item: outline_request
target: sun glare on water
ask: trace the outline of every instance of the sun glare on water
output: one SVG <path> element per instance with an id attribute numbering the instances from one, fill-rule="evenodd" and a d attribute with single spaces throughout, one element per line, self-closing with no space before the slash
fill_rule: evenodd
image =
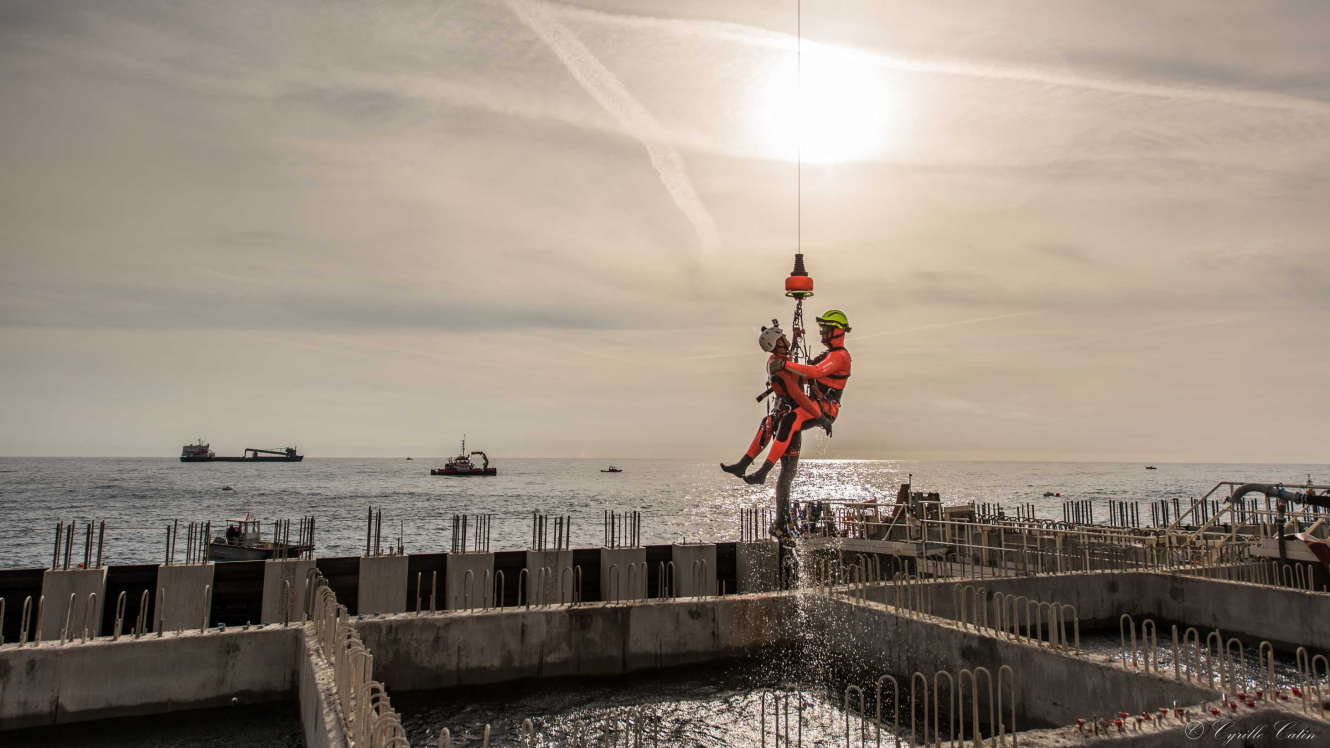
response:
<path id="1" fill-rule="evenodd" d="M 790 57 L 772 67 L 762 88 L 760 101 L 763 136 L 778 159 L 795 160 L 801 151 L 804 162 L 830 164 L 870 159 L 886 150 L 891 128 L 886 83 L 871 66 L 805 48 L 802 61 L 802 84 L 797 60 Z"/>

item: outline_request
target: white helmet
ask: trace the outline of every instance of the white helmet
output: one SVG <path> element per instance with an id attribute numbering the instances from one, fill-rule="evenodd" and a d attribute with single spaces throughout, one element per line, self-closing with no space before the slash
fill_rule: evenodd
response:
<path id="1" fill-rule="evenodd" d="M 779 341 L 784 338 L 784 333 L 780 328 L 777 320 L 773 319 L 773 325 L 770 327 L 763 327 L 759 337 L 759 346 L 766 352 L 770 353 L 774 351 Z"/>

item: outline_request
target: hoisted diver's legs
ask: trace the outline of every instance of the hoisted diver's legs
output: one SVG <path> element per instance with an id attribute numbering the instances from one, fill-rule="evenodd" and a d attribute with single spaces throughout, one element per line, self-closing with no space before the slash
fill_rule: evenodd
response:
<path id="1" fill-rule="evenodd" d="M 772 444 L 766 459 L 757 471 L 744 477 L 745 482 L 754 485 L 763 485 L 768 474 L 791 446 L 796 435 L 801 435 L 802 431 L 820 425 L 819 421 L 810 413 L 799 408 L 784 413 L 776 426 Z"/>
<path id="2" fill-rule="evenodd" d="M 776 426 L 776 415 L 765 416 L 760 420 L 758 429 L 745 455 L 737 462 L 731 465 L 721 464 L 721 470 L 743 478 L 747 469 L 770 441 Z"/>

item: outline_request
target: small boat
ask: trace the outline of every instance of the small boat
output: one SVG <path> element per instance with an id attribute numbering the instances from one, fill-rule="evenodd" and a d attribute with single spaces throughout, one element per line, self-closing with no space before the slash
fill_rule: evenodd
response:
<path id="1" fill-rule="evenodd" d="M 603 469 L 599 472 L 606 473 L 619 473 L 624 471 L 611 465 L 607 469 Z"/>
<path id="2" fill-rule="evenodd" d="M 1153 466 L 1146 466 L 1146 468 L 1144 469 L 1150 470 L 1154 470 L 1158 469 L 1157 467 Z"/>
<path id="3" fill-rule="evenodd" d="M 288 542 L 285 537 L 277 539 L 278 529 L 272 530 L 272 539 L 264 540 L 261 521 L 247 514 L 244 518 L 230 519 L 224 536 L 213 538 L 208 543 L 207 560 L 216 562 L 275 559 L 294 559 L 312 555 L 314 549 L 311 517 L 302 522 L 296 542 Z"/>
<path id="4" fill-rule="evenodd" d="M 489 466 L 488 458 L 484 452 L 478 451 L 466 452 L 465 437 L 463 437 L 461 451 L 459 455 L 447 461 L 444 467 L 430 470 L 430 474 L 434 476 L 497 476 L 497 469 Z M 483 462 L 483 466 L 476 466 L 469 457 L 473 455 L 481 455 Z"/>
<path id="5" fill-rule="evenodd" d="M 408 457 L 407 456 L 406 460 L 410 461 L 414 458 Z"/>

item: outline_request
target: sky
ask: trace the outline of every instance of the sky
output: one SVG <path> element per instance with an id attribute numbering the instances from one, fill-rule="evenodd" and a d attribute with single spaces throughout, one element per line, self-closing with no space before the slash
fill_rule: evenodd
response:
<path id="1" fill-rule="evenodd" d="M 764 355 L 755 344 L 760 325 L 793 314 L 781 284 L 800 248 L 817 286 L 809 316 L 837 307 L 850 317 L 853 370 L 833 438 L 809 437 L 804 455 L 829 458 L 1269 462 L 1329 462 L 1330 182 L 1330 5 L 1320 2 L 1024 2 L 807 0 L 799 19 L 794 2 L 462 0 L 156 2 L 5 0 L 0 22 L 0 455 L 172 456 L 199 437 L 221 454 L 292 444 L 311 457 L 452 455 L 460 438 L 495 457 L 669 457 L 735 460 L 763 414 Z"/>

